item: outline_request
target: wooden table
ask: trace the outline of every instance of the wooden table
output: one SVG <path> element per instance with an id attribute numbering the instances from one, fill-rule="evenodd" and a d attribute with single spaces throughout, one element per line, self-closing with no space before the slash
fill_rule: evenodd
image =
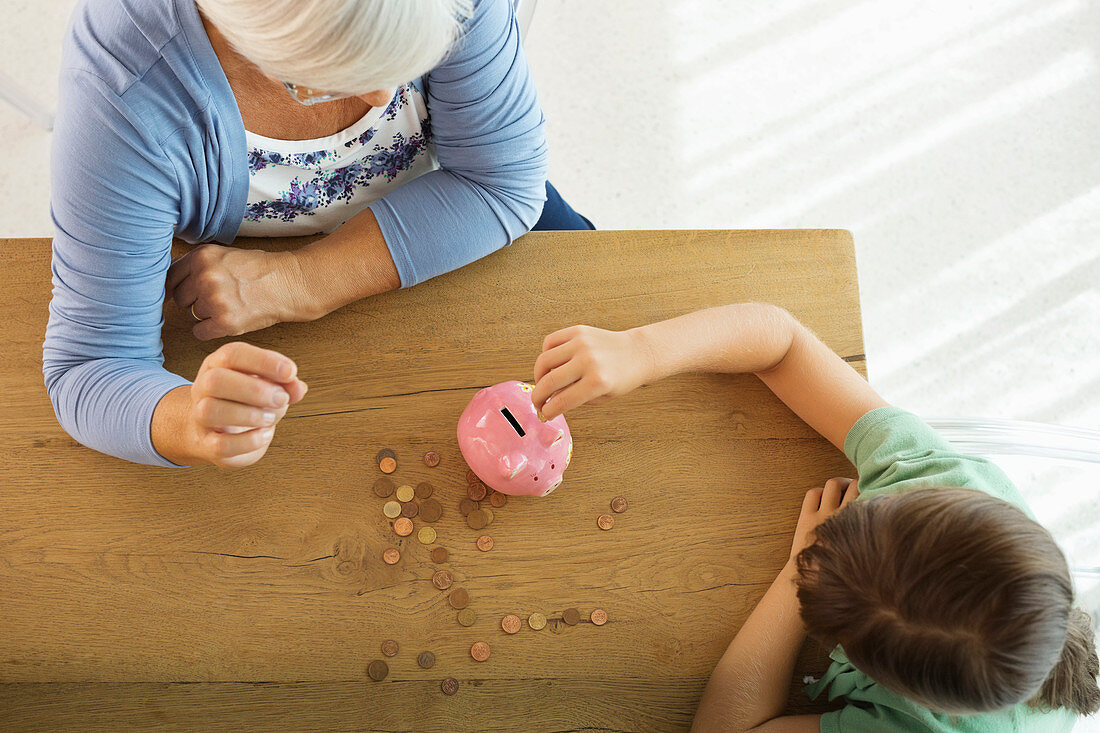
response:
<path id="1" fill-rule="evenodd" d="M 688 726 L 707 678 L 721 652 L 784 563 L 803 491 L 831 476 L 853 472 L 844 457 L 804 425 L 752 376 L 686 375 L 654 384 L 604 406 L 579 409 L 569 416 L 576 449 L 563 486 L 546 499 L 511 499 L 488 529 L 497 547 L 482 554 L 456 508 L 466 482 L 453 428 L 461 411 L 478 387 L 529 376 L 544 334 L 575 322 L 621 329 L 709 306 L 752 299 L 773 301 L 789 309 L 859 370 L 864 362 L 852 239 L 843 231 L 535 233 L 482 261 L 418 287 L 354 304 L 316 323 L 279 325 L 246 338 L 296 358 L 311 391 L 285 418 L 265 459 L 252 468 L 174 470 L 129 464 L 80 447 L 58 427 L 42 385 L 41 350 L 49 291 L 49 240 L 1 240 L 0 394 L 0 676 L 0 728 L 7 730 L 517 730 L 682 730 Z M 431 480 L 446 511 L 436 526 L 458 584 L 468 589 L 479 621 L 465 629 L 429 579 L 437 568 L 414 537 L 396 539 L 370 487 L 379 472 L 372 458 L 382 446 L 397 451 L 399 483 Z M 499 621 L 505 613 L 559 615 L 568 607 L 607 609 L 609 623 L 503 634 Z M 219 343 L 197 343 L 173 306 L 164 331 L 167 367 L 189 376 Z M 365 669 L 388 637 L 402 644 L 385 682 L 370 682 Z M 619 493 L 631 502 L 610 532 L 599 531 L 595 519 Z M 823 670 L 821 649 L 805 650 L 796 676 Z M 477 639 L 491 643 L 492 659 L 477 664 L 468 652 Z M 390 567 L 379 556 L 389 544 L 401 547 L 402 560 Z M 419 651 L 433 650 L 439 662 L 428 671 L 415 664 Z M 450 675 L 462 683 L 455 697 L 441 695 L 440 681 Z M 443 454 L 440 466 L 429 470 L 419 459 L 428 448 Z"/>

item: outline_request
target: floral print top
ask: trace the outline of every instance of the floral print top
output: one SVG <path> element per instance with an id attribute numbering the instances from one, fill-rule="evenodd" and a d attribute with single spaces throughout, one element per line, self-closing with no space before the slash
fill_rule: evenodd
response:
<path id="1" fill-rule="evenodd" d="M 246 131 L 248 149 L 249 187 L 246 210 L 237 236 L 292 236 L 329 233 L 373 202 L 405 183 L 438 167 L 431 141 L 431 126 L 425 102 L 419 91 L 410 83 L 399 87 L 389 105 L 384 108 L 374 107 L 355 124 L 329 137 L 312 140 L 287 141 L 268 138 Z"/>

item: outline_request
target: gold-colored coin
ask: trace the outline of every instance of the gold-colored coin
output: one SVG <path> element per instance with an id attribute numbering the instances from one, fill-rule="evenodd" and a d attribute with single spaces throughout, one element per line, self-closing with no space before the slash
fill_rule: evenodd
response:
<path id="1" fill-rule="evenodd" d="M 487 524 L 491 524 L 495 519 L 495 515 L 492 509 L 486 506 L 483 506 L 482 509 L 485 513 L 487 520 Z"/>
<path id="2" fill-rule="evenodd" d="M 413 524 L 410 518 L 404 517 L 398 517 L 393 524 L 393 528 L 396 534 L 403 537 L 410 535 L 413 530 Z"/>
<path id="3" fill-rule="evenodd" d="M 508 614 L 502 618 L 501 624 L 502 630 L 509 634 L 515 634 L 521 629 L 522 622 L 519 616 L 514 614 Z"/>
<path id="4" fill-rule="evenodd" d="M 383 507 L 383 513 L 387 518 L 394 519 L 400 516 L 402 507 L 400 503 L 395 501 L 388 501 Z"/>
<path id="5" fill-rule="evenodd" d="M 528 619 L 528 625 L 534 630 L 542 630 L 547 624 L 546 616 L 541 613 L 535 612 L 530 615 Z"/>
<path id="6" fill-rule="evenodd" d="M 402 503 L 411 501 L 415 495 L 415 489 L 410 485 L 401 485 L 396 490 L 396 499 Z"/>
<path id="7" fill-rule="evenodd" d="M 602 530 L 609 530 L 613 528 L 614 524 L 614 519 L 612 515 L 608 514 L 602 514 L 597 519 L 597 525 Z"/>
<path id="8" fill-rule="evenodd" d="M 608 614 L 602 609 L 595 609 L 591 612 L 590 619 L 594 625 L 600 626 L 604 625 L 608 619 Z"/>
<path id="9" fill-rule="evenodd" d="M 467 607 L 461 610 L 457 615 L 457 619 L 460 625 L 467 627 L 471 627 L 476 622 L 477 616 L 475 610 Z"/>
<path id="10" fill-rule="evenodd" d="M 391 474 L 396 470 L 397 466 L 396 460 L 393 458 L 388 456 L 383 458 L 379 463 L 380 470 L 386 474 Z"/>
<path id="11" fill-rule="evenodd" d="M 418 541 L 426 545 L 433 543 L 437 537 L 437 533 L 435 529 L 431 527 L 422 527 L 418 532 Z"/>

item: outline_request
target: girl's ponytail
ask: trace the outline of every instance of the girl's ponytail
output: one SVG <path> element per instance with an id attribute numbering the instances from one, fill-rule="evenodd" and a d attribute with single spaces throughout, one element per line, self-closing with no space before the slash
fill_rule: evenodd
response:
<path id="1" fill-rule="evenodd" d="M 1080 715 L 1090 715 L 1100 710 L 1100 690 L 1097 680 L 1100 668 L 1090 616 L 1081 609 L 1071 608 L 1066 639 L 1060 659 L 1043 684 L 1038 694 L 1031 702 L 1032 706 L 1044 709 L 1053 709 L 1064 707 Z"/>

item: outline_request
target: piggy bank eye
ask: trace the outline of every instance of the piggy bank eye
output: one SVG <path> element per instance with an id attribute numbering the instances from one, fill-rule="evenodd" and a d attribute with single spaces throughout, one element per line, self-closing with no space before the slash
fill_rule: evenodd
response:
<path id="1" fill-rule="evenodd" d="M 507 407 L 505 407 L 500 409 L 500 411 L 520 437 L 525 437 L 525 432 L 520 424 Z"/>

